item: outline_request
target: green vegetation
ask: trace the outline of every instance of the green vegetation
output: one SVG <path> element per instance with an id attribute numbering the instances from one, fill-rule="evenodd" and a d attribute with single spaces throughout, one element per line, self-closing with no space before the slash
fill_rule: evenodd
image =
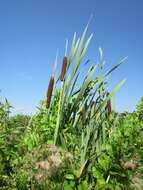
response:
<path id="1" fill-rule="evenodd" d="M 57 60 L 55 61 L 54 70 L 51 76 L 48 88 L 46 100 L 42 101 L 36 114 L 29 116 L 18 115 L 13 117 L 10 116 L 11 107 L 7 100 L 0 103 L 0 189 L 15 190 L 25 190 L 29 189 L 34 190 L 88 190 L 101 190 L 126 190 L 143 189 L 143 108 L 143 99 L 139 104 L 135 112 L 118 114 L 112 110 L 111 100 L 126 80 L 122 80 L 109 94 L 108 89 L 109 80 L 112 73 L 124 62 L 125 58 L 116 65 L 107 71 L 105 65 L 102 49 L 99 49 L 99 63 L 93 66 L 89 60 L 85 61 L 85 55 L 93 35 L 91 34 L 85 42 L 88 25 L 85 29 L 81 38 L 77 39 L 74 33 L 71 49 L 66 42 L 66 49 L 61 72 L 58 79 L 55 78 L 57 64 Z"/>

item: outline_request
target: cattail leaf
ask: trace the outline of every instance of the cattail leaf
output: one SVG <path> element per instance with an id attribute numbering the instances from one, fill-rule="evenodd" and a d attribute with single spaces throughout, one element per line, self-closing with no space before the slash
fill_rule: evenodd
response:
<path id="1" fill-rule="evenodd" d="M 109 95 L 109 98 L 112 98 L 119 90 L 126 81 L 126 79 L 123 79 L 113 90 Z"/>
<path id="2" fill-rule="evenodd" d="M 61 121 L 62 119 L 63 113 L 62 109 L 64 104 L 64 97 L 65 99 L 64 94 L 64 83 L 62 83 L 61 91 L 60 92 L 60 96 L 58 108 L 58 112 L 57 117 L 56 126 L 54 134 L 54 143 L 56 146 L 58 139 L 59 135 L 58 134 L 60 126 Z"/>
<path id="3" fill-rule="evenodd" d="M 68 39 L 66 39 L 66 43 L 65 50 L 65 58 L 67 56 L 68 44 Z"/>
<path id="4" fill-rule="evenodd" d="M 71 52 L 71 54 L 72 56 L 75 49 L 76 36 L 76 32 L 75 31 L 72 43 Z"/>
<path id="5" fill-rule="evenodd" d="M 125 82 L 127 80 L 125 79 L 121 81 L 113 90 L 109 95 L 108 98 L 107 98 L 102 102 L 104 103 L 101 103 L 100 107 L 98 109 L 97 113 L 95 113 L 97 121 L 98 119 L 99 118 L 101 113 L 104 111 L 108 100 L 114 96 L 119 90 Z"/>
<path id="6" fill-rule="evenodd" d="M 86 127 L 86 136 L 84 138 L 84 147 L 83 145 L 84 148 L 81 154 L 81 165 L 83 165 L 86 159 L 86 157 L 88 146 L 90 139 L 92 131 L 92 127 L 91 126 L 87 126 L 89 127 Z"/>
<path id="7" fill-rule="evenodd" d="M 76 38 L 76 33 L 75 31 L 72 42 L 71 49 L 69 56 L 69 57 L 70 62 L 72 58 L 75 50 L 75 46 Z"/>
<path id="8" fill-rule="evenodd" d="M 100 60 L 103 60 L 103 51 L 101 47 L 99 47 L 99 50 Z"/>
<path id="9" fill-rule="evenodd" d="M 83 57 L 84 57 L 88 47 L 92 39 L 93 35 L 92 33 L 86 42 L 83 49 L 80 57 L 80 61 L 81 61 Z"/>
<path id="10" fill-rule="evenodd" d="M 69 56 L 69 62 L 71 63 L 72 60 L 78 47 L 80 40 L 80 39 L 79 37 L 76 42 L 76 38 L 76 33 L 74 33 L 74 35 L 72 43 L 71 50 Z"/>
<path id="11" fill-rule="evenodd" d="M 102 70 L 103 70 L 105 65 L 105 60 L 103 58 L 103 51 L 101 47 L 99 47 L 100 63 L 101 69 Z"/>
<path id="12" fill-rule="evenodd" d="M 76 76 L 71 88 L 71 89 L 68 99 L 69 97 L 69 101 L 71 97 L 72 97 L 73 93 L 74 90 L 79 77 L 80 72 L 79 74 L 78 72 L 77 76 Z"/>
<path id="13" fill-rule="evenodd" d="M 85 78 L 85 80 L 82 86 L 81 87 L 80 91 L 77 98 L 76 103 L 76 105 L 78 101 L 82 98 L 85 91 L 89 84 L 91 80 L 91 78 L 93 75 L 97 67 L 97 65 L 93 66 L 91 66 Z"/>
<path id="14" fill-rule="evenodd" d="M 124 62 L 128 57 L 127 56 L 120 61 L 119 62 L 118 64 L 113 67 L 108 71 L 107 72 L 105 75 L 106 78 L 108 75 L 109 75 L 116 69 L 123 63 L 124 63 Z"/>
<path id="15" fill-rule="evenodd" d="M 78 67 L 80 63 L 80 61 L 79 63 L 82 48 L 86 34 L 88 29 L 88 24 L 85 28 L 80 41 L 79 44 L 76 55 L 75 56 L 74 67 L 72 71 L 71 78 L 73 78 L 76 73 Z"/>
<path id="16" fill-rule="evenodd" d="M 69 78 L 67 86 L 67 88 L 68 90 L 71 84 L 72 80 L 76 74 L 78 69 L 81 62 L 81 59 L 80 59 L 82 48 L 85 38 L 88 28 L 88 24 L 90 23 L 88 23 L 84 30 L 84 31 L 80 40 L 78 43 L 79 43 L 77 49 L 74 62 L 74 66 L 71 72 L 70 78 Z M 85 44 L 88 45 L 88 43 Z"/>
<path id="17" fill-rule="evenodd" d="M 125 82 L 126 80 L 125 79 L 121 81 L 113 90 L 110 94 L 100 105 L 100 107 L 98 107 L 98 109 L 95 113 L 93 117 L 96 116 L 96 120 L 98 120 L 100 116 L 104 111 L 107 104 L 107 101 L 111 98 L 118 92 L 121 87 Z"/>
<path id="18" fill-rule="evenodd" d="M 78 38 L 77 42 L 76 42 L 72 56 L 73 57 L 74 57 L 78 47 L 80 40 L 80 38 Z"/>
<path id="19" fill-rule="evenodd" d="M 57 48 L 57 51 L 54 65 L 52 74 L 54 77 L 57 69 L 58 60 L 59 50 Z"/>
<path id="20" fill-rule="evenodd" d="M 69 96 L 69 101 L 71 97 L 72 96 L 76 94 L 75 92 L 73 95 L 74 90 L 78 80 L 79 76 L 85 68 L 83 67 L 86 66 L 89 62 L 89 60 L 87 60 L 84 64 L 83 66 L 77 74 L 73 82 Z M 78 91 L 79 93 L 79 90 Z M 77 91 L 76 90 L 76 92 L 77 92 Z"/>

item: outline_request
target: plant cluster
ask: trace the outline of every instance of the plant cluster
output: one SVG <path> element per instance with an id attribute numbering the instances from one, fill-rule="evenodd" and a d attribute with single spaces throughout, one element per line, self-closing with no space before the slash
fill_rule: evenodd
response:
<path id="1" fill-rule="evenodd" d="M 108 85 L 112 72 L 120 66 L 125 59 L 123 59 L 109 70 L 106 71 L 102 48 L 98 49 L 100 55 L 98 64 L 91 64 L 89 60 L 86 61 L 85 57 L 88 47 L 93 36 L 92 33 L 85 41 L 88 28 L 88 24 L 80 38 L 77 37 L 75 32 L 70 49 L 67 40 L 66 49 L 60 74 L 58 79 L 56 79 L 57 65 L 57 58 L 55 62 L 53 72 L 51 75 L 46 100 L 42 101 L 38 109 L 37 113 L 30 117 L 28 116 L 18 115 L 13 117 L 9 116 L 11 107 L 7 101 L 0 103 L 0 189 L 15 190 L 35 189 L 40 190 L 49 189 L 54 190 L 92 190 L 96 189 L 101 190 L 143 189 L 143 169 L 142 165 L 143 159 L 143 123 L 142 116 L 143 110 L 142 101 L 137 107 L 137 111 L 132 113 L 118 114 L 112 110 L 112 99 L 125 81 L 123 79 L 109 94 Z"/>

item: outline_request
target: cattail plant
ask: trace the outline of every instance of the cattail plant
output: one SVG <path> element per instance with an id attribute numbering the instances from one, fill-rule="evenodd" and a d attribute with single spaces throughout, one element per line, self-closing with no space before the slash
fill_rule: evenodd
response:
<path id="1" fill-rule="evenodd" d="M 62 81 L 61 85 L 59 88 L 59 97 L 57 113 L 56 121 L 56 125 L 54 129 L 54 145 L 60 145 L 68 149 L 68 142 L 70 137 L 68 134 L 69 132 L 71 136 L 71 132 L 77 134 L 76 142 L 77 140 L 77 145 L 81 151 L 80 154 L 80 162 L 82 167 L 88 158 L 89 157 L 100 155 L 101 151 L 101 146 L 106 136 L 106 131 L 107 122 L 105 121 L 106 117 L 105 108 L 109 114 L 112 110 L 111 105 L 111 99 L 121 87 L 125 80 L 121 81 L 110 93 L 110 95 L 107 99 L 106 94 L 107 78 L 108 80 L 109 76 L 123 61 L 122 59 L 118 64 L 114 66 L 108 71 L 104 73 L 104 69 L 100 74 L 96 76 L 95 72 L 98 67 L 98 64 L 92 64 L 89 68 L 85 68 L 86 64 L 83 64 L 84 58 L 93 35 L 92 33 L 87 40 L 85 40 L 88 28 L 88 25 L 87 25 L 81 37 L 82 38 L 76 38 L 76 34 L 74 35 L 70 51 L 69 50 L 68 57 L 66 52 L 65 53 L 63 61 L 62 68 L 59 79 Z M 98 98 L 95 108 L 95 104 L 92 104 L 92 101 Z M 66 73 L 69 68 L 69 72 L 67 76 L 67 80 L 64 80 Z M 83 67 L 86 72 L 84 77 L 82 71 Z M 85 108 L 83 115 L 82 113 L 82 108 Z M 83 77 L 83 82 L 80 81 L 81 77 Z M 67 42 L 66 44 L 66 50 L 67 52 Z M 103 65 L 103 59 L 101 59 Z"/>
<path id="2" fill-rule="evenodd" d="M 65 56 L 64 55 L 63 61 L 62 68 L 60 76 L 60 80 L 63 81 L 65 76 L 66 70 L 67 70 L 68 58 Z"/>

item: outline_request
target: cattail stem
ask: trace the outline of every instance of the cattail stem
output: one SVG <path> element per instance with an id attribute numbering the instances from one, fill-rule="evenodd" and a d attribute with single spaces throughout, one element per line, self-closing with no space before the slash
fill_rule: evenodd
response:
<path id="1" fill-rule="evenodd" d="M 62 71 L 61 69 L 60 80 L 63 81 L 64 79 L 67 67 L 68 61 L 68 60 L 66 56 L 63 58 Z"/>
<path id="2" fill-rule="evenodd" d="M 47 93 L 46 107 L 48 109 L 50 106 L 51 99 L 53 90 L 54 82 L 54 77 L 52 74 L 51 76 L 48 88 Z"/>

